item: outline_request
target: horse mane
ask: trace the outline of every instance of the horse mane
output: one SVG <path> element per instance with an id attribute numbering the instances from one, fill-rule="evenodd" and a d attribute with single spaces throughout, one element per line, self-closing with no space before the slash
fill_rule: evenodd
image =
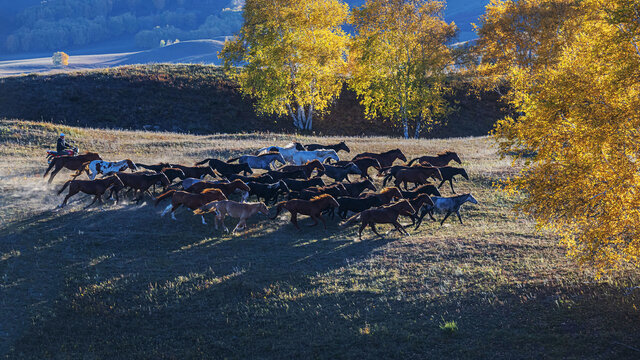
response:
<path id="1" fill-rule="evenodd" d="M 204 190 L 200 193 L 203 194 L 205 194 L 213 192 L 218 192 L 222 194 L 222 191 L 216 188 L 208 188 Z"/>
<path id="2" fill-rule="evenodd" d="M 386 192 L 393 191 L 394 189 L 398 191 L 401 191 L 396 187 L 386 187 L 379 191 L 380 193 L 381 194 Z"/>
<path id="3" fill-rule="evenodd" d="M 329 198 L 332 198 L 332 196 L 328 194 L 322 194 L 311 198 L 310 201 L 318 201 Z"/>

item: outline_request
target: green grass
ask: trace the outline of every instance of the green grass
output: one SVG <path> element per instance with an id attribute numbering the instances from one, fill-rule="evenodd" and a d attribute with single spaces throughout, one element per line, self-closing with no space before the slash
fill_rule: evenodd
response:
<path id="1" fill-rule="evenodd" d="M 178 222 L 159 217 L 160 208 L 123 204 L 83 210 L 88 199 L 78 196 L 67 209 L 55 210 L 63 198 L 54 194 L 70 172 L 62 172 L 51 187 L 41 179 L 45 167 L 44 150 L 53 145 L 58 131 L 64 131 L 84 149 L 97 151 L 106 159 L 130 158 L 140 162 L 170 161 L 190 164 L 211 155 L 226 158 L 273 143 L 282 144 L 294 139 L 304 142 L 333 142 L 340 139 L 257 133 L 248 134 L 197 136 L 168 133 L 108 131 L 31 122 L 3 120 L 0 124 L 0 348 L 10 358 L 427 358 L 510 359 L 519 358 L 638 358 L 635 348 L 640 341 L 639 274 L 631 270 L 600 279 L 565 257 L 554 236 L 538 231 L 530 219 L 515 216 L 511 208 L 516 200 L 496 191 L 491 184 L 516 172 L 509 161 L 498 159 L 489 137 L 432 140 L 405 140 L 390 138 L 345 138 L 353 154 L 365 151 L 380 151 L 399 147 L 410 157 L 451 149 L 458 151 L 472 180 L 455 183 L 458 192 L 472 192 L 481 204 L 462 207 L 463 226 L 452 218 L 443 226 L 430 222 L 404 236 L 393 234 L 379 240 L 366 230 L 363 241 L 357 241 L 356 228 L 340 229 L 336 220 L 329 222 L 328 229 L 305 227 L 311 222 L 303 216 L 301 232 L 294 229 L 285 215 L 272 222 L 261 215 L 250 220 L 248 231 L 237 236 L 222 234 L 186 211 L 178 212 Z M 455 337 L 440 327 L 456 323 Z"/>

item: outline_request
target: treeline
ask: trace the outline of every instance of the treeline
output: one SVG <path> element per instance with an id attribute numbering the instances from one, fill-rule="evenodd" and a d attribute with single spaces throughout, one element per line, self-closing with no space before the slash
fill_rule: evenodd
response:
<path id="1" fill-rule="evenodd" d="M 25 9 L 17 15 L 17 23 L 20 27 L 12 29 L 4 36 L 3 47 L 7 52 L 20 52 L 56 50 L 71 46 L 79 46 L 126 36 L 134 36 L 137 47 L 150 48 L 160 46 L 160 40 L 185 40 L 223 36 L 235 33 L 242 25 L 241 4 L 238 0 L 154 0 L 150 1 L 134 0 L 51 0 Z"/>

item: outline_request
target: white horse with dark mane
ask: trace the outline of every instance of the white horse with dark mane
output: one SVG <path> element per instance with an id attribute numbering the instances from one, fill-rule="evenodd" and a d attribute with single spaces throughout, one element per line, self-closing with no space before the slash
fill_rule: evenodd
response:
<path id="1" fill-rule="evenodd" d="M 292 158 L 293 154 L 299 151 L 306 151 L 305 147 L 301 144 L 297 142 L 291 142 L 284 147 L 272 146 L 265 147 L 258 150 L 259 155 L 271 152 L 278 152 L 282 155 L 286 162 L 293 162 Z"/>
<path id="2" fill-rule="evenodd" d="M 129 159 L 119 161 L 115 162 L 111 162 L 100 160 L 95 160 L 85 164 L 85 166 L 73 175 L 74 179 L 78 176 L 84 171 L 86 172 L 90 180 L 94 180 L 98 174 L 102 174 L 104 176 L 108 176 L 116 173 L 122 171 L 129 169 L 133 172 L 138 170 L 137 166 Z"/>
<path id="3" fill-rule="evenodd" d="M 332 159 L 335 161 L 339 161 L 339 158 L 335 150 L 316 150 L 314 151 L 301 151 L 295 152 L 292 156 L 292 162 L 296 165 L 302 165 L 310 161 L 314 160 L 318 160 L 322 163 L 328 159 Z"/>

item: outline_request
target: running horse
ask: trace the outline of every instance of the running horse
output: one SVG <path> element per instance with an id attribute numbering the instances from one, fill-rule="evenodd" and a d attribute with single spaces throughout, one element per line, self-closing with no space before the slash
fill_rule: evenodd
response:
<path id="1" fill-rule="evenodd" d="M 366 178 L 371 180 L 368 174 L 368 170 L 372 167 L 380 172 L 381 166 L 379 161 L 371 157 L 363 157 L 350 161 L 339 161 L 333 164 L 335 166 L 343 166 L 352 163 L 356 165 L 360 171 L 361 178 Z"/>
<path id="2" fill-rule="evenodd" d="M 406 162 L 407 160 L 405 156 L 400 149 L 396 149 L 381 153 L 367 153 L 369 152 L 359 154 L 354 157 L 352 161 L 355 160 L 366 157 L 370 157 L 376 159 L 379 163 L 382 168 L 392 166 L 394 161 L 397 159 L 399 159 Z"/>
<path id="3" fill-rule="evenodd" d="M 379 194 L 369 194 L 362 197 L 349 197 L 347 196 L 338 198 L 337 200 L 339 204 L 338 215 L 345 220 L 349 211 L 356 213 L 361 212 L 370 208 L 385 205 L 396 199 L 403 199 L 399 189 L 394 187 L 382 189 Z"/>
<path id="4" fill-rule="evenodd" d="M 448 165 L 450 161 L 454 161 L 461 165 L 461 161 L 456 152 L 450 151 L 446 151 L 441 153 L 440 153 L 435 156 L 424 156 L 416 158 L 411 160 L 408 165 L 412 165 L 413 163 L 417 161 L 422 164 L 427 163 L 433 166 L 440 167 Z"/>
<path id="5" fill-rule="evenodd" d="M 307 178 L 310 178 L 314 170 L 318 170 L 318 176 L 322 176 L 326 170 L 324 166 L 319 160 L 315 159 L 310 161 L 309 161 L 303 165 L 286 165 L 275 170 L 278 171 L 289 172 L 294 171 L 301 170 L 305 172 Z"/>
<path id="6" fill-rule="evenodd" d="M 245 163 L 235 164 L 230 164 L 227 162 L 213 158 L 208 158 L 194 164 L 197 166 L 202 165 L 208 162 L 208 165 L 213 169 L 217 171 L 224 176 L 243 173 L 246 176 L 253 173 L 252 169 L 249 165 Z"/>
<path id="7" fill-rule="evenodd" d="M 146 193 L 152 196 L 148 189 L 158 183 L 162 184 L 164 190 L 165 192 L 171 183 L 167 176 L 163 173 L 148 174 L 119 172 L 115 174 L 122 180 L 123 186 L 112 186 L 110 196 L 112 199 L 115 193 L 115 201 L 119 203 L 119 197 L 118 192 L 125 187 L 128 187 L 134 191 L 134 194 L 139 191 L 140 193 L 138 198 L 133 200 L 137 202 L 141 201 Z"/>
<path id="8" fill-rule="evenodd" d="M 339 143 L 331 145 L 311 144 L 305 145 L 306 150 L 309 151 L 324 149 L 332 150 L 336 151 L 336 153 L 340 151 L 341 150 L 345 151 L 348 153 L 351 151 L 344 141 L 342 141 Z"/>
<path id="9" fill-rule="evenodd" d="M 84 168 L 84 163 L 95 160 L 101 160 L 101 157 L 96 153 L 89 152 L 87 153 L 75 156 L 63 156 L 55 158 L 52 160 L 42 178 L 46 177 L 50 170 L 53 169 L 53 170 L 49 179 L 47 183 L 51 183 L 58 172 L 64 168 L 66 168 L 73 171 L 77 171 Z"/>
<path id="10" fill-rule="evenodd" d="M 271 170 L 272 164 L 279 161 L 282 165 L 286 164 L 285 159 L 281 153 L 277 152 L 269 152 L 257 155 L 245 155 L 227 160 L 227 164 L 228 163 L 238 160 L 239 164 L 255 169 Z"/>
<path id="11" fill-rule="evenodd" d="M 395 179 L 394 183 L 396 187 L 400 187 L 400 184 L 404 184 L 405 190 L 408 190 L 407 183 L 413 183 L 415 188 L 416 186 L 427 184 L 429 178 L 433 178 L 438 180 L 442 180 L 442 176 L 438 168 L 432 167 L 423 167 L 411 167 L 407 169 L 403 169 L 398 171 L 395 175 Z M 391 174 L 387 174 L 383 182 L 384 183 L 394 175 Z"/>
<path id="12" fill-rule="evenodd" d="M 297 221 L 297 215 L 300 214 L 310 216 L 314 222 L 311 226 L 317 225 L 319 219 L 323 224 L 326 230 L 326 223 L 322 216 L 322 212 L 327 209 L 338 207 L 337 201 L 331 196 L 327 194 L 323 194 L 313 198 L 310 200 L 305 200 L 295 199 L 281 202 L 276 205 L 276 215 L 270 219 L 276 219 L 280 212 L 284 209 L 290 212 L 291 216 L 290 220 L 298 230 L 300 228 Z"/>
<path id="13" fill-rule="evenodd" d="M 205 181 L 200 181 L 188 187 L 188 191 L 192 193 L 202 193 L 205 189 L 209 189 L 213 188 L 221 190 L 227 198 L 233 193 L 240 192 L 248 192 L 251 190 L 248 185 L 241 180 L 237 179 L 227 183 L 221 182 L 222 183 Z"/>
<path id="14" fill-rule="evenodd" d="M 126 159 L 115 162 L 110 162 L 102 160 L 95 160 L 85 163 L 83 168 L 77 171 L 76 174 L 72 175 L 74 179 L 81 175 L 83 171 L 87 174 L 90 180 L 94 180 L 98 174 L 102 174 L 104 176 L 108 176 L 120 172 L 124 171 L 128 169 L 133 172 L 138 170 L 137 166 L 129 159 Z"/>
<path id="15" fill-rule="evenodd" d="M 171 197 L 171 204 L 166 207 L 161 214 L 162 218 L 167 212 L 171 212 L 171 217 L 173 220 L 177 220 L 174 213 L 179 207 L 183 205 L 193 210 L 199 208 L 212 201 L 228 200 L 221 190 L 217 189 L 205 189 L 202 193 L 196 194 L 183 191 L 170 190 L 160 195 L 156 198 L 155 206 L 157 206 L 161 200 Z M 201 215 L 202 223 L 206 224 L 203 216 Z"/>
<path id="16" fill-rule="evenodd" d="M 203 179 L 207 174 L 214 178 L 220 176 L 209 166 L 205 166 L 201 167 L 197 166 L 192 167 L 176 164 L 171 167 L 182 170 L 186 178 L 190 177 L 194 178 Z"/>
<path id="17" fill-rule="evenodd" d="M 92 205 L 98 200 L 103 205 L 102 195 L 113 186 L 124 186 L 118 175 L 113 175 L 102 179 L 94 180 L 68 180 L 59 191 L 58 196 L 69 186 L 69 192 L 62 202 L 59 206 L 61 208 L 66 206 L 68 199 L 79 192 L 81 192 L 92 195 L 95 195 L 94 200 L 86 208 L 90 207 Z"/>
<path id="18" fill-rule="evenodd" d="M 358 167 L 357 165 L 352 162 L 346 164 L 341 166 L 332 165 L 328 164 L 324 165 L 325 169 L 324 175 L 333 179 L 337 182 L 340 182 L 344 180 L 351 182 L 348 176 L 350 174 L 358 175 L 362 175 L 362 171 Z"/>
<path id="19" fill-rule="evenodd" d="M 297 142 L 292 142 L 284 147 L 272 146 L 265 147 L 258 150 L 258 154 L 268 153 L 273 152 L 278 152 L 282 155 L 286 162 L 292 162 L 292 158 L 293 154 L 299 151 L 306 151 L 305 147 L 301 144 Z"/>
<path id="20" fill-rule="evenodd" d="M 399 215 L 411 216 L 415 214 L 415 210 L 407 200 L 403 200 L 393 204 L 381 207 L 366 210 L 357 214 L 340 224 L 341 227 L 347 227 L 352 225 L 359 221 L 361 224 L 359 230 L 359 239 L 362 240 L 362 232 L 368 224 L 375 234 L 382 238 L 384 237 L 378 233 L 375 224 L 385 223 L 394 225 L 394 227 L 402 234 L 410 235 L 398 221 Z"/>
<path id="21" fill-rule="evenodd" d="M 232 232 L 233 233 L 240 229 L 244 230 L 247 227 L 246 220 L 250 217 L 258 213 L 268 216 L 268 209 L 265 204 L 261 202 L 255 203 L 241 203 L 229 200 L 220 200 L 211 202 L 195 210 L 193 214 L 202 215 L 212 212 L 216 213 L 215 222 L 215 229 L 218 230 L 218 222 L 222 224 L 224 231 L 230 232 L 224 223 L 225 216 L 228 215 L 235 218 L 239 218 L 240 220 Z"/>

